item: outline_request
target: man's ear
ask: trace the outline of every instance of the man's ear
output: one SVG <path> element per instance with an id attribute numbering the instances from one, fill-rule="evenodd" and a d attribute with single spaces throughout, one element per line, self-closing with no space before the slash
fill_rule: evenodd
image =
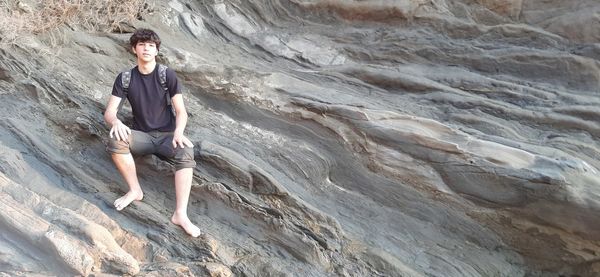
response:
<path id="1" fill-rule="evenodd" d="M 131 50 L 134 55 L 137 55 L 135 48 L 136 47 L 131 47 Z"/>

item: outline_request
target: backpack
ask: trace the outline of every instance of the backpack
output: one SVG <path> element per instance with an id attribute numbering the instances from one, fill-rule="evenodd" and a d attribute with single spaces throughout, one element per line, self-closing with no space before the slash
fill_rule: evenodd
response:
<path id="1" fill-rule="evenodd" d="M 176 116 L 176 114 L 171 102 L 171 99 L 167 85 L 167 76 L 166 72 L 168 67 L 162 64 L 158 64 L 158 70 L 160 82 L 161 86 L 165 92 L 165 95 L 167 107 L 169 107 L 173 115 Z M 120 102 L 117 111 L 119 112 L 128 96 L 128 92 L 131 79 L 131 76 L 133 68 L 129 70 L 121 73 L 121 82 L 124 94 L 124 96 Z"/>

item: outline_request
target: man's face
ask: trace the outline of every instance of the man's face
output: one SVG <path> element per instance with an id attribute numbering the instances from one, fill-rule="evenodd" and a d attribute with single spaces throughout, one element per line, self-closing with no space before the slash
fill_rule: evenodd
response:
<path id="1" fill-rule="evenodd" d="M 138 42 L 133 50 L 134 52 L 137 56 L 138 60 L 141 60 L 145 62 L 149 62 L 154 61 L 157 54 L 158 54 L 158 50 L 155 43 L 150 41 L 146 42 Z"/>

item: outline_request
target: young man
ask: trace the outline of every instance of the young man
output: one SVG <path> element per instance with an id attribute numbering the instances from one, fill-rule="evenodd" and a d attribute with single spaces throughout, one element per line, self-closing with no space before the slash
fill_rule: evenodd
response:
<path id="1" fill-rule="evenodd" d="M 109 143 L 107 150 L 111 153 L 113 161 L 129 186 L 129 191 L 114 202 L 116 209 L 120 211 L 135 200 L 142 200 L 143 194 L 136 173 L 136 168 L 132 154 L 139 155 L 154 154 L 174 165 L 176 170 L 175 174 L 176 208 L 171 220 L 175 224 L 181 226 L 189 235 L 196 237 L 200 235 L 200 229 L 191 222 L 187 215 L 187 208 L 194 168 L 196 164 L 194 158 L 193 143 L 183 135 L 187 120 L 187 114 L 181 92 L 181 88 L 174 71 L 167 68 L 166 73 L 166 82 L 161 82 L 161 78 L 156 60 L 161 41 L 154 31 L 146 29 L 138 29 L 130 38 L 131 49 L 137 57 L 137 66 L 131 70 L 128 89 L 123 89 L 122 73 L 117 76 L 104 116 L 105 121 L 111 126 Z M 125 92 L 132 108 L 133 118 L 133 125 L 131 129 L 117 118 L 120 101 L 124 101 Z M 170 97 L 175 116 L 165 98 Z"/>

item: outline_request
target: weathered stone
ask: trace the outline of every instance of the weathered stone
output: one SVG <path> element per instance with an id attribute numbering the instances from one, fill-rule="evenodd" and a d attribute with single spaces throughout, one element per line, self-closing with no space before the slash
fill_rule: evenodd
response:
<path id="1" fill-rule="evenodd" d="M 67 21 L 57 30 L 32 34 L 22 32 L 16 45 L 0 44 L 0 201 L 0 273 L 15 276 L 123 275 L 156 276 L 541 276 L 597 276 L 599 256 L 600 166 L 599 81 L 597 12 L 600 7 L 597 0 L 540 0 L 264 1 L 251 0 L 201 1 L 147 1 L 153 12 L 138 16 L 131 26 L 154 28 L 162 38 L 159 60 L 177 72 L 188 117 L 185 133 L 195 144 L 197 165 L 187 212 L 204 234 L 193 239 L 169 220 L 176 205 L 172 166 L 155 157 L 137 158 L 136 169 L 145 196 L 122 211 L 113 209 L 113 201 L 128 189 L 104 147 L 109 129 L 101 118 L 117 74 L 135 64 L 128 42 L 130 34 L 87 33 L 80 20 Z M 29 13 L 16 5 L 0 10 L 0 37 L 19 24 L 18 18 L 42 14 L 40 1 L 20 1 L 32 9 Z M 119 117 L 131 123 L 129 107 Z"/>
<path id="2" fill-rule="evenodd" d="M 204 266 L 204 267 L 210 277 L 231 277 L 232 273 L 230 269 L 225 266 L 221 264 L 215 263 L 207 263 L 202 265 Z"/>
<path id="3" fill-rule="evenodd" d="M 523 0 L 503 0 L 499 1 L 495 0 L 478 0 L 479 3 L 489 9 L 501 15 L 506 16 L 513 18 L 517 18 L 520 14 Z"/>

